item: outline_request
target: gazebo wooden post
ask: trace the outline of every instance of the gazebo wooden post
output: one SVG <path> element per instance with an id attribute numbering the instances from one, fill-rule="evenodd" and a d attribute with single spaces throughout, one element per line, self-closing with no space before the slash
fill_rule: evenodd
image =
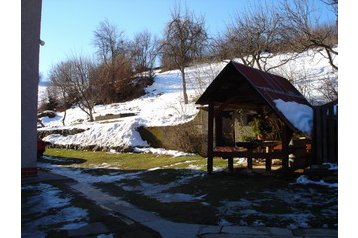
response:
<path id="1" fill-rule="evenodd" d="M 282 152 L 284 153 L 284 157 L 282 161 L 282 166 L 284 170 L 288 170 L 289 166 L 289 143 L 292 137 L 293 133 L 293 131 L 286 125 L 284 125 L 282 132 L 281 139 L 282 137 Z"/>
<path id="2" fill-rule="evenodd" d="M 265 168 L 267 172 L 270 172 L 272 168 L 271 169 L 272 165 L 272 158 L 268 158 L 268 156 L 265 160 Z M 273 151 L 269 149 L 268 149 L 267 153 L 271 153 Z"/>
<path id="3" fill-rule="evenodd" d="M 211 174 L 213 170 L 213 141 L 214 135 L 213 131 L 214 123 L 213 125 L 214 115 L 214 103 L 212 102 L 209 103 L 208 116 L 208 135 L 207 158 L 207 170 L 208 174 Z"/>
<path id="4" fill-rule="evenodd" d="M 217 112 L 214 118 L 215 118 L 215 141 L 216 146 L 223 146 L 223 125 L 222 114 Z"/>
<path id="5" fill-rule="evenodd" d="M 233 157 L 228 157 L 228 168 L 230 172 L 233 172 L 234 171 L 233 162 Z"/>
<path id="6" fill-rule="evenodd" d="M 247 160 L 247 168 L 250 170 L 254 169 L 253 168 L 253 158 L 252 157 L 248 157 Z M 248 150 L 250 155 L 252 153 L 252 149 L 251 149 Z"/>
<path id="7" fill-rule="evenodd" d="M 223 133 L 223 115 L 222 111 L 219 111 L 225 108 L 221 105 L 214 114 L 215 124 L 215 145 L 218 146 L 225 146 L 224 138 Z M 226 157 L 226 156 L 222 158 L 228 161 L 228 168 L 230 172 L 233 172 L 233 157 Z"/>

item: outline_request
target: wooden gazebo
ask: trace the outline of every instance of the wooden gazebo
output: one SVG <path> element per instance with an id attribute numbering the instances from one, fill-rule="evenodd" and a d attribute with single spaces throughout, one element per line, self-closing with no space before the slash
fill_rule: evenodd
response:
<path id="1" fill-rule="evenodd" d="M 213 157 L 221 157 L 228 160 L 228 164 L 229 170 L 233 171 L 233 158 L 237 157 L 242 158 L 247 158 L 248 164 L 248 168 L 252 169 L 252 159 L 255 158 L 265 159 L 266 165 L 266 170 L 271 171 L 271 159 L 282 159 L 282 168 L 286 170 L 289 166 L 289 150 L 288 146 L 294 132 L 299 132 L 301 128 L 297 128 L 277 106 L 277 100 L 281 100 L 284 102 L 292 102 L 310 107 L 312 106 L 299 91 L 285 78 L 255 69 L 233 61 L 230 61 L 213 81 L 197 101 L 196 104 L 204 105 L 208 111 L 207 167 L 209 175 L 213 170 Z M 237 142 L 236 141 L 228 142 L 223 131 L 223 122 L 229 113 L 240 109 L 246 109 L 259 111 L 263 109 L 268 109 L 272 116 L 276 117 L 279 122 L 279 132 L 281 140 L 276 148 L 280 149 L 273 149 L 276 144 L 269 141 Z M 261 147 L 261 150 L 257 150 L 256 147 Z"/>

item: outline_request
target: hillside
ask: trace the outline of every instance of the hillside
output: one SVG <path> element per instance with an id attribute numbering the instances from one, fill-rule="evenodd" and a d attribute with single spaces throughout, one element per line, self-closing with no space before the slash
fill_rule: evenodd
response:
<path id="1" fill-rule="evenodd" d="M 154 83 L 146 89 L 146 95 L 131 101 L 106 105 L 97 105 L 94 110 L 95 122 L 87 122 L 87 115 L 77 107 L 68 109 L 65 123 L 66 127 L 62 125 L 63 113 L 59 113 L 53 118 L 44 117 L 40 119 L 45 127 L 37 129 L 40 131 L 70 129 L 77 128 L 86 130 L 79 133 L 65 136 L 58 134 L 50 134 L 43 139 L 51 143 L 64 146 L 75 145 L 83 147 L 93 147 L 98 146 L 107 150 L 124 150 L 135 147 L 148 147 L 147 141 L 143 141 L 136 129 L 140 126 L 165 126 L 181 124 L 193 119 L 198 112 L 195 104 L 196 100 L 215 77 L 228 62 L 222 62 L 197 65 L 186 68 L 188 94 L 190 103 L 186 105 L 182 102 L 181 79 L 179 70 L 156 73 Z M 272 71 L 272 73 L 280 74 L 288 78 L 295 78 L 294 85 L 312 102 L 325 102 L 321 91 L 323 78 L 337 82 L 337 72 L 332 72 L 327 60 L 320 54 L 313 54 L 312 50 L 299 55 L 296 59 Z M 280 55 L 272 59 L 268 64 L 277 65 L 290 55 Z M 39 98 L 43 99 L 45 91 L 43 86 L 39 87 Z"/>

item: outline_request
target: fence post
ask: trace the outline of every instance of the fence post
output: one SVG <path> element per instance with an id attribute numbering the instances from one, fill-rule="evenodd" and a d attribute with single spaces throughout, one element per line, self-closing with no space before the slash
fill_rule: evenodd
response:
<path id="1" fill-rule="evenodd" d="M 317 106 L 313 107 L 314 111 L 314 124 L 312 140 L 312 147 L 311 164 L 321 164 L 324 162 L 338 162 L 338 112 L 335 113 L 335 106 L 338 105 L 338 100 L 334 101 L 329 103 L 321 106 Z"/>
<path id="2" fill-rule="evenodd" d="M 208 116 L 208 137 L 207 144 L 208 142 L 207 151 L 207 170 L 208 174 L 211 174 L 213 170 L 213 139 L 214 135 L 213 131 L 214 127 L 213 123 L 214 117 L 214 106 L 213 102 L 211 102 L 209 103 Z"/>

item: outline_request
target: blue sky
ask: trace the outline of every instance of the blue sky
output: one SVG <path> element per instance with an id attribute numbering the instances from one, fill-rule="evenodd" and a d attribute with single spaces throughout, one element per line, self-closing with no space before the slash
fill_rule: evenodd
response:
<path id="1" fill-rule="evenodd" d="M 269 4 L 279 2 L 274 0 L 187 0 L 154 0 L 150 1 L 146 0 L 43 0 L 42 7 L 41 40 L 45 41 L 45 46 L 40 47 L 40 71 L 43 76 L 43 80 L 47 80 L 47 75 L 51 66 L 75 54 L 90 56 L 94 54 L 95 50 L 92 43 L 94 30 L 98 27 L 100 22 L 106 19 L 111 23 L 116 25 L 125 35 L 128 39 L 132 39 L 133 35 L 144 30 L 147 30 L 160 37 L 164 29 L 165 25 L 170 19 L 170 12 L 177 3 L 185 6 L 196 14 L 204 16 L 206 21 L 206 26 L 210 35 L 213 36 L 218 33 L 224 31 L 227 25 L 231 23 L 236 12 L 240 12 L 251 6 L 255 6 L 259 3 L 265 2 Z M 324 4 L 319 0 L 314 0 L 315 4 L 324 12 L 323 17 L 332 15 Z"/>

